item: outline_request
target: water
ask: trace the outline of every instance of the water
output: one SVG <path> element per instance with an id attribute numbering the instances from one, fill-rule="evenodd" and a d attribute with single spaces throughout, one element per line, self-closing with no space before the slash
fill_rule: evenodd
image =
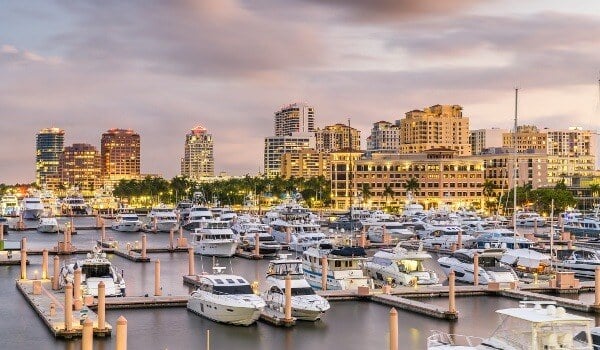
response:
<path id="1" fill-rule="evenodd" d="M 388 331 L 389 307 L 368 302 L 346 301 L 331 303 L 331 309 L 325 315 L 322 321 L 314 323 L 298 322 L 295 327 L 288 329 L 274 327 L 260 322 L 249 327 L 239 327 L 219 324 L 193 314 L 182 307 L 176 308 L 137 310 L 107 310 L 107 321 L 115 327 L 117 318 L 122 315 L 128 320 L 128 349 L 204 349 L 206 329 L 211 331 L 211 349 L 283 349 L 287 350 L 314 349 L 388 349 Z M 447 332 L 486 337 L 496 328 L 500 318 L 494 312 L 498 309 L 517 306 L 518 302 L 507 298 L 487 297 L 458 297 L 456 306 L 460 311 L 460 319 L 454 322 L 439 320 L 399 310 L 399 342 L 401 349 L 424 349 L 430 330 L 441 330 Z M 0 324 L 0 349 L 80 349 L 80 340 L 56 340 L 15 287 L 15 280 L 19 275 L 19 266 L 0 267 L 0 313 L 4 319 Z M 182 276 L 188 272 L 188 253 L 149 254 L 161 260 L 161 279 L 164 295 L 188 295 L 192 289 L 182 283 Z M 154 263 L 135 263 L 111 254 L 109 258 L 117 268 L 124 270 L 128 295 L 152 295 L 154 288 Z M 241 275 L 250 281 L 258 280 L 261 288 L 265 287 L 264 276 L 269 261 L 257 261 L 235 258 L 218 260 L 221 265 L 231 267 L 234 273 Z M 33 231 L 21 233 L 11 232 L 6 238 L 11 241 L 17 241 L 24 236 L 28 237 L 28 248 L 33 249 L 51 248 L 58 239 L 57 234 L 41 234 Z M 100 236 L 100 231 L 80 231 L 73 238 L 73 244 L 79 248 L 90 248 Z M 168 233 L 151 234 L 147 233 L 149 247 L 167 246 L 169 239 Z M 118 233 L 107 229 L 107 236 L 112 236 L 121 242 L 141 241 L 141 233 Z M 111 338 L 94 338 L 95 349 L 104 350 L 115 349 L 115 335 Z M 31 278 L 36 270 L 41 274 L 41 256 L 29 256 L 28 274 Z M 212 264 L 212 258 L 195 256 L 196 273 L 207 270 Z M 421 299 L 443 307 L 447 307 L 447 300 L 442 298 Z M 93 224 L 93 218 L 76 218 L 76 226 Z M 71 260 L 80 259 L 84 256 L 72 256 Z"/>

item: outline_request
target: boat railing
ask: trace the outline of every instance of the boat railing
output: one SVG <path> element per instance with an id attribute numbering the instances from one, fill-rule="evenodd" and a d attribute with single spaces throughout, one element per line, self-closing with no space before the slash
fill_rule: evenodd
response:
<path id="1" fill-rule="evenodd" d="M 484 339 L 480 337 L 470 336 L 459 334 L 455 334 L 440 332 L 442 331 L 432 330 L 432 334 L 427 338 L 427 348 L 435 348 L 436 346 L 449 345 L 471 346 L 472 347 L 476 346 L 482 343 Z"/>

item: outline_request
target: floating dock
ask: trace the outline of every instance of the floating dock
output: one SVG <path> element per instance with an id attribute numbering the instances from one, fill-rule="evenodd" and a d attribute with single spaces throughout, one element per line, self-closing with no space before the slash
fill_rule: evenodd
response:
<path id="1" fill-rule="evenodd" d="M 259 319 L 264 322 L 275 326 L 282 327 L 293 327 L 296 323 L 296 318 L 292 317 L 291 319 L 286 319 L 284 314 L 281 310 L 277 310 L 269 307 L 265 307 L 262 311 Z"/>
<path id="2" fill-rule="evenodd" d="M 151 308 L 180 307 L 186 307 L 189 296 L 138 296 L 126 297 L 106 298 L 105 305 L 106 309 L 128 309 Z M 97 304 L 94 304 L 89 307 L 96 310 Z"/>
<path id="3" fill-rule="evenodd" d="M 434 305 L 394 295 L 382 294 L 374 294 L 369 297 L 370 301 L 404 310 L 414 312 L 441 319 L 452 320 L 456 320 L 458 317 L 458 311 L 450 311 Z"/>

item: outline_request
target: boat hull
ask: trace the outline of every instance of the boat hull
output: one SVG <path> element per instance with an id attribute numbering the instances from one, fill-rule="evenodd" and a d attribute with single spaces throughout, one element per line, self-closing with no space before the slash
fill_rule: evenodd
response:
<path id="1" fill-rule="evenodd" d="M 222 257 L 230 257 L 234 255 L 236 251 L 237 247 L 237 242 L 225 242 L 221 243 L 203 242 L 201 241 L 196 244 L 195 249 L 195 253 L 200 255 Z"/>
<path id="2" fill-rule="evenodd" d="M 217 322 L 242 326 L 248 326 L 256 322 L 260 316 L 262 308 L 233 306 L 219 304 L 206 300 L 202 300 L 198 298 L 190 297 L 187 305 L 187 309 L 198 315 Z"/>
<path id="3" fill-rule="evenodd" d="M 39 225 L 37 228 L 37 230 L 41 233 L 58 233 L 59 231 L 59 226 L 57 225 Z"/>
<path id="4" fill-rule="evenodd" d="M 43 213 L 43 209 L 27 209 L 23 210 L 23 219 L 31 220 L 38 219 L 40 218 Z"/>

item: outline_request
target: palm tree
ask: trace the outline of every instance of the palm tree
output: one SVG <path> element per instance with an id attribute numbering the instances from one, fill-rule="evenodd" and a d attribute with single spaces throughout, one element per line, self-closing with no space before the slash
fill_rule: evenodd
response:
<path id="1" fill-rule="evenodd" d="M 407 193 L 410 192 L 414 194 L 414 195 L 418 195 L 416 191 L 420 189 L 420 185 L 418 179 L 413 177 L 410 177 L 404 184 L 405 190 L 406 188 Z"/>
<path id="2" fill-rule="evenodd" d="M 384 194 L 386 201 L 387 204 L 388 202 L 388 198 L 390 197 L 393 199 L 395 195 L 395 191 L 393 189 L 391 185 L 387 184 L 384 186 L 383 196 Z M 389 204 L 388 205 L 389 207 Z"/>
<path id="3" fill-rule="evenodd" d="M 361 187 L 361 196 L 363 200 L 364 201 L 368 201 L 368 199 L 370 199 L 372 195 L 371 186 L 367 183 L 363 183 Z"/>
<path id="4" fill-rule="evenodd" d="M 600 192 L 600 183 L 593 183 L 589 185 L 589 188 L 594 201 L 599 196 Z"/>

